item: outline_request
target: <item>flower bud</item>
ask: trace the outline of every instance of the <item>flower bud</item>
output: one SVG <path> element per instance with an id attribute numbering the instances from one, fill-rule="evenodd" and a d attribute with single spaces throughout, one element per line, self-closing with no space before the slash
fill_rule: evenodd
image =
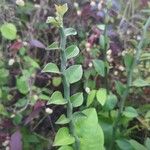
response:
<path id="1" fill-rule="evenodd" d="M 80 5 L 76 2 L 73 3 L 75 4 L 73 4 L 75 8 L 78 8 L 79 6 Z"/>
<path id="2" fill-rule="evenodd" d="M 5 148 L 9 143 L 9 140 L 7 140 L 3 142 L 2 144 Z"/>
<path id="3" fill-rule="evenodd" d="M 108 50 L 106 54 L 109 55 L 111 55 L 112 54 L 112 50 L 110 50 L 112 49 Z"/>
<path id="4" fill-rule="evenodd" d="M 77 15 L 80 16 L 81 16 L 82 13 L 81 10 L 77 10 Z"/>
<path id="5" fill-rule="evenodd" d="M 92 0 L 90 3 L 91 8 L 92 7 L 96 6 L 96 2 Z"/>
<path id="6" fill-rule="evenodd" d="M 34 7 L 38 9 L 38 8 L 42 7 L 38 4 L 34 4 Z"/>
<path id="7" fill-rule="evenodd" d="M 11 66 L 14 64 L 15 60 L 13 58 L 9 60 L 8 65 Z"/>
<path id="8" fill-rule="evenodd" d="M 88 65 L 90 68 L 94 65 L 92 63 L 91 61 Z"/>
<path id="9" fill-rule="evenodd" d="M 137 40 L 140 41 L 141 40 L 141 36 L 139 35 L 137 35 Z"/>
<path id="10" fill-rule="evenodd" d="M 27 46 L 28 44 L 25 40 L 23 43 L 24 46 Z"/>
<path id="11" fill-rule="evenodd" d="M 116 77 L 118 75 L 118 71 L 115 71 L 114 74 Z"/>
<path id="12" fill-rule="evenodd" d="M 25 4 L 24 0 L 16 0 L 16 4 L 19 6 L 24 6 Z"/>
<path id="13" fill-rule="evenodd" d="M 120 65 L 118 68 L 120 71 L 124 71 L 126 69 L 124 67 Z"/>
<path id="14" fill-rule="evenodd" d="M 100 1 L 98 4 L 98 10 L 101 10 L 102 8 L 102 3 Z"/>
<path id="15" fill-rule="evenodd" d="M 86 87 L 85 90 L 88 94 L 90 92 L 90 88 L 88 87 Z"/>
<path id="16" fill-rule="evenodd" d="M 34 100 L 37 101 L 38 100 L 38 96 L 37 95 L 33 95 Z"/>
<path id="17" fill-rule="evenodd" d="M 85 46 L 87 47 L 85 48 L 90 48 L 91 46 L 91 45 L 88 41 Z"/>
<path id="18" fill-rule="evenodd" d="M 15 116 L 15 114 L 13 114 L 9 117 L 12 118 L 16 117 Z"/>
<path id="19" fill-rule="evenodd" d="M 53 112 L 53 110 L 49 108 L 46 108 L 45 111 L 47 114 L 52 114 Z"/>

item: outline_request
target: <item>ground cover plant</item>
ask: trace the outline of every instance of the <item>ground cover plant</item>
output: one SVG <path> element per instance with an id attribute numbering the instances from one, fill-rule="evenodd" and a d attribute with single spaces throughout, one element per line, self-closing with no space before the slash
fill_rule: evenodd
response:
<path id="1" fill-rule="evenodd" d="M 0 16 L 1 20 L 0 27 L 0 110 L 0 149 L 5 150 L 106 150 L 150 150 L 150 16 L 150 2 L 147 0 L 85 0 L 81 1 L 57 0 L 19 0 L 13 1 L 1 0 L 0 5 Z"/>

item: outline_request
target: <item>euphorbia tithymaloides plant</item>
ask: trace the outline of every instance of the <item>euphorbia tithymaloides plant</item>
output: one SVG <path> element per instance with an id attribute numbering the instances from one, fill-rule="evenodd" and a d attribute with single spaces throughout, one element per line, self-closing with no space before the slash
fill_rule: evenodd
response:
<path id="1" fill-rule="evenodd" d="M 77 34 L 76 30 L 72 28 L 64 28 L 63 23 L 63 17 L 66 12 L 67 12 L 68 8 L 67 4 L 63 4 L 65 5 L 58 5 L 60 6 L 55 5 L 56 11 L 56 17 L 48 17 L 47 22 L 48 23 L 50 23 L 59 29 L 60 33 L 60 46 L 57 45 L 57 42 L 52 43 L 46 50 L 50 50 L 55 49 L 60 50 L 60 57 L 61 63 L 60 70 L 57 65 L 53 63 L 49 63 L 44 67 L 43 72 L 56 73 L 61 75 L 62 76 L 62 80 L 64 91 L 63 95 L 60 91 L 56 91 L 51 95 L 50 99 L 47 104 L 63 105 L 67 105 L 67 117 L 64 113 L 60 117 L 56 122 L 56 124 L 59 124 L 64 126 L 64 124 L 69 124 L 69 130 L 67 127 L 63 127 L 59 129 L 55 137 L 54 141 L 53 146 L 60 146 L 59 150 L 65 150 L 63 149 L 73 150 L 71 149 L 78 150 L 103 150 L 104 140 L 103 132 L 101 128 L 98 123 L 98 119 L 97 114 L 94 108 L 90 108 L 85 110 L 81 112 L 73 112 L 73 108 L 81 106 L 83 102 L 83 93 L 80 92 L 70 96 L 70 84 L 72 84 L 79 81 L 82 77 L 83 72 L 82 67 L 81 65 L 75 65 L 68 67 L 67 60 L 76 56 L 79 54 L 79 50 L 77 46 L 73 45 L 70 46 L 66 48 L 66 41 L 68 36 Z"/>

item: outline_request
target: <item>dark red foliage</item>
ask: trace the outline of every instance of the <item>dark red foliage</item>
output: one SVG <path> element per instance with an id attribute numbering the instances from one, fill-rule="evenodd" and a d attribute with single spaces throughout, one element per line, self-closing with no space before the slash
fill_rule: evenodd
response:
<path id="1" fill-rule="evenodd" d="M 141 0 L 141 6 L 144 6 L 142 7 L 148 6 L 148 0 Z"/>
<path id="2" fill-rule="evenodd" d="M 12 43 L 10 47 L 9 46 L 10 51 L 14 54 L 18 52 L 20 49 L 20 47 L 21 49 L 23 45 L 22 41 L 14 41 L 16 42 Z"/>

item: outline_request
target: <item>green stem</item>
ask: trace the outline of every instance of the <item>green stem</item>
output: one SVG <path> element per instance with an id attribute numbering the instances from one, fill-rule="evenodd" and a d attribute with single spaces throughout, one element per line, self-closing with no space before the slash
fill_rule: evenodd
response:
<path id="1" fill-rule="evenodd" d="M 104 76 L 105 87 L 107 91 L 107 95 L 109 92 L 108 79 L 108 69 L 106 65 L 105 67 L 105 78 Z M 105 41 L 105 47 L 103 51 L 104 59 L 105 66 L 107 63 L 107 45 L 108 45 L 107 41 Z M 107 23 L 105 26 L 104 34 L 105 40 L 107 39 Z"/>
<path id="2" fill-rule="evenodd" d="M 112 149 L 113 150 L 113 146 L 115 141 L 116 135 L 116 131 L 117 131 L 120 119 L 121 118 L 125 103 L 130 91 L 130 88 L 132 84 L 133 71 L 139 60 L 142 50 L 146 36 L 146 34 L 147 30 L 150 25 L 150 17 L 149 17 L 144 27 L 143 28 L 143 35 L 141 40 L 138 45 L 136 49 L 136 53 L 134 57 L 133 62 L 129 71 L 128 70 L 127 83 L 126 89 L 122 97 L 121 96 L 120 106 L 119 108 L 117 117 L 114 123 L 112 136 L 112 140 L 110 146 L 110 150 Z"/>
<path id="3" fill-rule="evenodd" d="M 60 29 L 61 42 L 60 40 L 61 56 L 60 55 L 61 59 L 61 68 L 62 76 L 62 80 L 64 91 L 64 97 L 67 101 L 68 102 L 67 105 L 67 116 L 70 120 L 69 126 L 70 130 L 70 132 L 75 138 L 75 144 L 73 145 L 75 150 L 79 150 L 79 142 L 78 137 L 75 130 L 75 124 L 73 120 L 73 108 L 72 104 L 70 100 L 70 85 L 65 75 L 65 71 L 67 66 L 67 59 L 65 51 L 66 45 L 66 37 L 64 32 L 64 28 L 62 26 Z"/>

